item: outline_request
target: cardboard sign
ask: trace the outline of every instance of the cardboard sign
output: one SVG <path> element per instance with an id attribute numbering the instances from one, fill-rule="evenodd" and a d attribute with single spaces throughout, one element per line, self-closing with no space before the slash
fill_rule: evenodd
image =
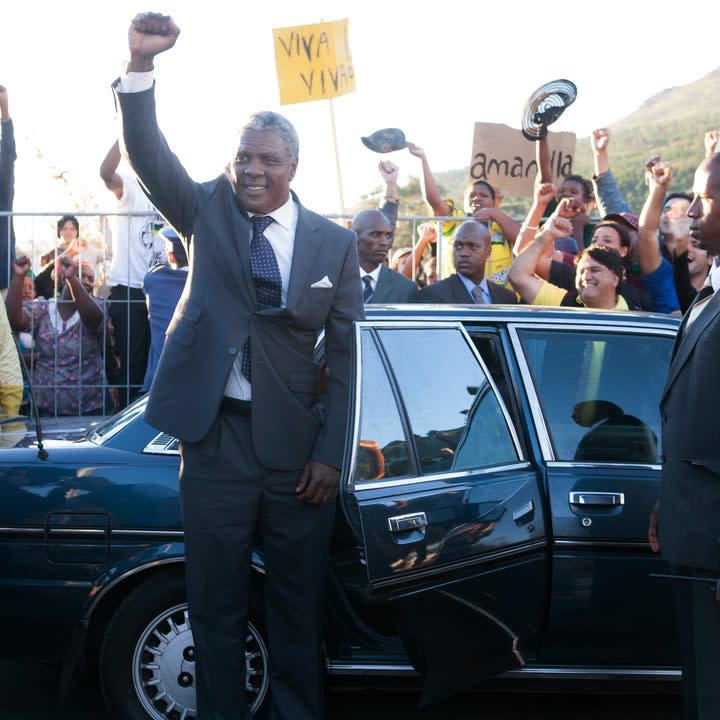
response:
<path id="1" fill-rule="evenodd" d="M 348 38 L 348 19 L 323 23 L 274 29 L 273 36 L 281 105 L 334 98 L 355 90 L 355 78 Z"/>
<path id="2" fill-rule="evenodd" d="M 474 127 L 473 146 L 470 164 L 470 177 L 474 180 L 487 180 L 492 185 L 501 189 L 503 195 L 532 196 L 534 184 L 538 169 L 535 158 L 536 150 L 536 143 L 527 140 L 519 129 L 514 129 L 504 124 L 476 122 Z M 572 174 L 576 143 L 576 135 L 570 132 L 548 132 L 548 142 L 551 155 L 552 181 L 557 187 L 566 175 Z"/>

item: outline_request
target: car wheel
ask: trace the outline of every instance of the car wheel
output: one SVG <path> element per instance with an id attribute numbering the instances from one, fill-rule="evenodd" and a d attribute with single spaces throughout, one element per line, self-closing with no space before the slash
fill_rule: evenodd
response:
<path id="1" fill-rule="evenodd" d="M 194 720 L 196 716 L 195 685 L 195 651 L 185 598 L 184 578 L 168 574 L 154 577 L 136 588 L 119 606 L 107 628 L 100 655 L 100 675 L 104 697 L 112 715 L 120 720 Z M 268 652 L 260 630 L 261 626 L 251 611 L 246 648 L 246 693 L 252 714 L 258 714 L 269 697 Z"/>

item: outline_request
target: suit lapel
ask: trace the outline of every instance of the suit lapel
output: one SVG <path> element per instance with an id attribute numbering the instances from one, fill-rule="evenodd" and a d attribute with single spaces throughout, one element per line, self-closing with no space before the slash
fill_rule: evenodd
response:
<path id="1" fill-rule="evenodd" d="M 464 284 L 456 272 L 449 278 L 452 295 L 455 301 L 462 304 L 471 304 L 473 301 Z"/>
<path id="2" fill-rule="evenodd" d="M 287 307 L 289 308 L 296 304 L 308 282 L 309 275 L 320 247 L 321 241 L 318 224 L 309 212 L 305 210 L 293 192 L 293 197 L 298 206 L 298 220 L 296 229 L 287 299 Z"/>
<path id="3" fill-rule="evenodd" d="M 678 330 L 678 334 L 674 348 L 667 380 L 661 401 L 665 398 L 670 388 L 690 356 L 696 344 L 709 325 L 714 321 L 720 312 L 720 293 L 716 292 L 707 302 L 707 305 L 698 315 L 688 329 L 687 320 L 693 306 L 686 312 L 684 320 Z"/>
<path id="4" fill-rule="evenodd" d="M 226 207 L 225 217 L 231 217 L 231 224 L 227 239 L 227 252 L 215 254 L 221 275 L 225 278 L 227 287 L 245 303 L 247 307 L 257 309 L 257 300 L 250 265 L 249 250 L 252 233 L 252 226 L 243 210 L 237 201 L 230 181 L 224 183 L 225 196 L 223 200 Z"/>
<path id="5" fill-rule="evenodd" d="M 390 271 L 386 266 L 382 265 L 379 273 L 377 285 L 370 302 L 373 303 L 381 303 L 385 301 L 392 288 L 392 276 L 390 275 Z"/>

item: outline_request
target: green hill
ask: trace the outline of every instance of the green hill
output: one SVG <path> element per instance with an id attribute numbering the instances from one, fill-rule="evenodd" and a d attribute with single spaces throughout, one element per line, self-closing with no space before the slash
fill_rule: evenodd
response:
<path id="1" fill-rule="evenodd" d="M 611 133 L 610 158 L 611 168 L 628 203 L 634 212 L 639 213 L 646 196 L 646 187 L 644 183 L 644 162 L 654 154 L 674 164 L 676 170 L 670 191 L 690 191 L 692 184 L 694 171 L 704 155 L 704 136 L 706 131 L 720 127 L 720 67 L 699 80 L 689 84 L 667 89 L 648 99 L 634 112 L 610 126 Z M 461 199 L 469 168 L 461 168 L 436 173 L 436 180 L 443 196 Z M 422 200 L 418 181 L 414 178 L 400 191 L 402 215 L 425 214 L 427 209 Z M 589 137 L 578 138 L 574 172 L 587 177 L 593 174 L 593 161 Z M 529 206 L 529 198 L 508 197 L 503 204 L 503 209 L 511 215 L 522 216 Z M 364 197 L 356 209 L 375 206 L 380 190 L 376 189 Z M 399 227 L 395 246 L 410 244 L 410 233 Z"/>

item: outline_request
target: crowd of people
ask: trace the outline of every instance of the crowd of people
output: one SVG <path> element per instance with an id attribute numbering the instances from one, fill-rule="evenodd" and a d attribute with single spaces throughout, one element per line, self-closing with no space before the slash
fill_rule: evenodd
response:
<path id="1" fill-rule="evenodd" d="M 365 302 L 521 303 L 550 306 L 582 306 L 598 309 L 651 311 L 681 316 L 689 307 L 714 268 L 715 253 L 690 236 L 690 218 L 686 212 L 693 196 L 685 191 L 669 192 L 674 166 L 656 155 L 638 169 L 638 182 L 649 186 L 645 205 L 634 212 L 625 201 L 609 166 L 610 130 L 603 128 L 593 131 L 591 139 L 595 170 L 591 179 L 569 174 L 557 188 L 552 184 L 547 137 L 535 141 L 538 171 L 531 207 L 521 223 L 501 211 L 499 190 L 483 179 L 467 184 L 462 211 L 453 200 L 442 198 L 423 149 L 413 143 L 407 143 L 410 154 L 420 159 L 422 192 L 430 212 L 441 220 L 419 224 L 415 246 L 391 249 L 398 210 L 396 187 L 398 168 L 386 159 L 379 164 L 387 188 L 379 212 L 363 211 L 351 223 L 357 235 Z M 707 154 L 714 152 L 717 141 L 716 131 L 708 131 L 704 140 Z M 399 282 L 398 275 L 413 281 L 415 288 Z"/>
<path id="2" fill-rule="evenodd" d="M 609 159 L 610 131 L 602 127 L 591 134 L 595 170 L 590 180 L 570 174 L 556 188 L 552 183 L 547 138 L 535 141 L 538 172 L 530 210 L 521 222 L 502 211 L 500 190 L 484 180 L 468 182 L 462 208 L 452 199 L 442 197 L 422 147 L 408 142 L 409 154 L 419 159 L 422 194 L 430 213 L 440 219 L 418 224 L 414 246 L 393 247 L 400 209 L 397 188 L 399 168 L 387 159 L 378 163 L 385 190 L 378 210 L 362 210 L 348 224 L 356 233 L 364 302 L 376 303 L 444 303 L 564 305 L 617 310 L 645 310 L 679 315 L 686 311 L 712 271 L 715 255 L 690 237 L 687 209 L 693 197 L 685 191 L 670 192 L 673 164 L 654 156 L 638 172 L 638 181 L 648 184 L 648 198 L 638 215 L 626 203 L 611 172 Z M 168 326 L 183 289 L 189 267 L 183 244 L 148 199 L 134 175 L 117 172 L 122 158 L 119 141 L 114 142 L 101 162 L 99 175 L 118 203 L 110 222 L 110 267 L 97 298 L 96 261 L 75 215 L 64 215 L 57 222 L 57 244 L 37 258 L 16 258 L 12 219 L 9 215 L 0 225 L 0 271 L 10 328 L 15 331 L 32 383 L 25 382 L 20 411 L 29 412 L 31 397 L 41 415 L 112 414 L 149 390 Z M 3 129 L 0 174 L 0 209 L 12 210 L 14 142 L 6 89 L 0 93 Z M 708 154 L 714 150 L 718 135 L 709 130 L 704 141 Z"/>

